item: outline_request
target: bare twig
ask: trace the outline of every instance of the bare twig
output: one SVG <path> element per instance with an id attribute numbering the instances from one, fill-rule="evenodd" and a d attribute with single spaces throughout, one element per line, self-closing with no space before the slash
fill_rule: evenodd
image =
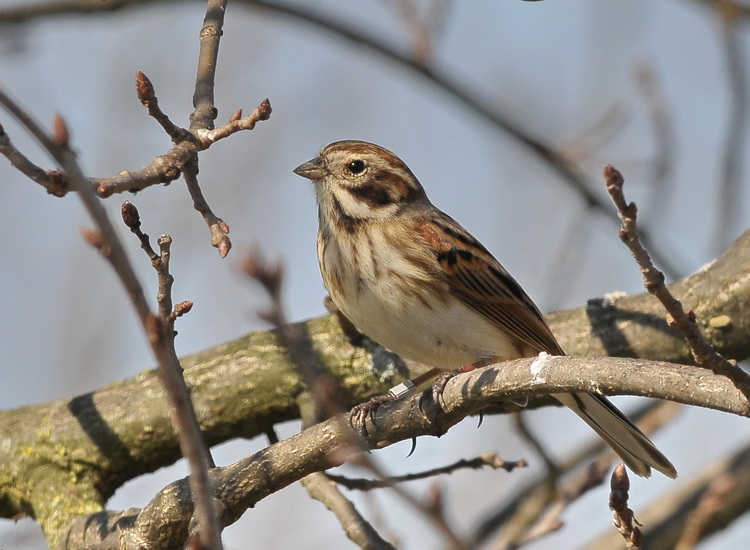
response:
<path id="1" fill-rule="evenodd" d="M 463 459 L 445 466 L 411 474 L 396 476 L 390 476 L 383 479 L 355 479 L 333 474 L 327 474 L 330 479 L 351 490 L 368 491 L 390 487 L 394 484 L 424 479 L 446 474 L 450 474 L 457 470 L 468 469 L 478 470 L 487 467 L 497 470 L 503 469 L 510 473 L 516 468 L 522 468 L 528 465 L 525 460 L 513 461 L 505 461 L 496 453 L 487 453 L 472 459 Z"/>
<path id="2" fill-rule="evenodd" d="M 227 2 L 226 0 L 208 0 L 206 13 L 200 35 L 200 47 L 193 103 L 195 109 L 191 116 L 190 132 L 200 129 L 211 130 L 217 115 L 217 110 L 214 103 L 215 76 L 220 42 Z"/>
<path id="3" fill-rule="evenodd" d="M 620 172 L 610 165 L 604 168 L 607 189 L 618 210 L 622 225 L 619 238 L 627 245 L 641 269 L 645 288 L 652 294 L 657 297 L 667 311 L 669 324 L 675 326 L 684 336 L 690 348 L 697 365 L 711 370 L 715 373 L 729 378 L 746 397 L 750 400 L 750 377 L 735 363 L 730 362 L 717 353 L 704 336 L 697 323 L 695 313 L 691 311 L 685 312 L 681 302 L 675 298 L 666 286 L 664 274 L 655 267 L 647 251 L 641 243 L 636 222 L 637 210 L 635 203 L 627 203 L 623 191 L 624 180 Z"/>
<path id="4" fill-rule="evenodd" d="M 143 72 L 139 71 L 136 74 L 136 91 L 139 100 L 148 111 L 149 115 L 159 123 L 175 144 L 186 139 L 187 133 L 184 129 L 174 124 L 164 112 L 160 109 L 154 87 L 149 78 Z"/>
<path id="5" fill-rule="evenodd" d="M 174 323 L 176 319 L 188 313 L 192 308 L 193 303 L 189 301 L 183 301 L 172 307 L 171 290 L 174 280 L 169 270 L 170 252 L 172 240 L 169 235 L 162 235 L 157 242 L 160 251 L 158 255 L 151 245 L 149 236 L 141 231 L 141 224 L 139 214 L 135 206 L 127 201 L 121 206 L 121 212 L 124 222 L 138 238 L 141 244 L 141 248 L 145 251 L 158 275 L 158 285 L 157 300 L 159 315 L 164 321 L 168 332 L 174 336 Z"/>
<path id="6" fill-rule="evenodd" d="M 59 115 L 55 119 L 53 134 L 49 135 L 16 103 L 0 89 L 0 103 L 19 120 L 59 164 L 68 177 L 72 187 L 76 189 L 89 214 L 96 224 L 100 242 L 97 246 L 112 266 L 126 290 L 139 317 L 158 364 L 158 370 L 172 407 L 174 427 L 180 435 L 180 446 L 191 467 L 191 482 L 197 514 L 204 520 L 216 522 L 217 515 L 207 471 L 210 460 L 194 414 L 190 415 L 185 411 L 192 411 L 188 390 L 182 378 L 180 365 L 175 352 L 172 339 L 168 337 L 164 321 L 152 313 L 131 264 L 115 230 L 104 209 L 83 173 L 72 150 L 69 146 L 70 136 L 66 125 Z M 201 523 L 201 540 L 205 548 L 220 549 L 220 537 L 217 531 L 215 539 L 204 537 L 211 528 L 205 523 Z"/>
<path id="7" fill-rule="evenodd" d="M 640 550 L 642 534 L 639 527 L 640 525 L 636 519 L 633 512 L 628 506 L 628 493 L 630 488 L 628 475 L 624 465 L 620 464 L 615 469 L 611 478 L 611 489 L 609 503 L 610 509 L 614 512 L 613 519 L 613 523 L 622 536 L 625 542 L 627 550 Z"/>
<path id="8" fill-rule="evenodd" d="M 270 103 L 268 99 L 264 99 L 249 115 L 242 117 L 242 109 L 237 110 L 230 118 L 227 123 L 215 129 L 197 129 L 193 131 L 195 136 L 200 140 L 204 147 L 208 147 L 215 142 L 230 136 L 237 132 L 245 130 L 253 130 L 257 122 L 268 120 L 272 111 Z"/>
<path id="9" fill-rule="evenodd" d="M 704 464 L 692 475 L 683 479 L 681 484 L 668 493 L 660 497 L 643 510 L 639 510 L 638 517 L 643 523 L 643 547 L 649 549 L 677 548 L 678 543 L 685 535 L 685 530 L 690 528 L 690 522 L 706 497 L 722 478 L 733 478 L 736 482 L 734 489 L 724 493 L 720 506 L 711 513 L 701 516 L 700 521 L 702 525 L 693 533 L 702 541 L 725 529 L 750 510 L 750 446 L 747 442 L 739 448 L 728 454 Z M 620 533 L 608 532 L 582 546 L 586 550 L 600 550 L 604 548 L 615 548 L 622 544 Z M 709 543 L 705 547 L 717 546 Z"/>
<path id="10" fill-rule="evenodd" d="M 194 161 L 185 166 L 183 174 L 187 187 L 192 198 L 194 208 L 201 214 L 209 228 L 211 236 L 211 245 L 218 249 L 219 253 L 222 258 L 226 257 L 230 250 L 232 245 L 228 235 L 229 231 L 229 226 L 220 218 L 213 213 L 204 196 L 197 180 L 197 157 Z"/>
<path id="11" fill-rule="evenodd" d="M 104 178 L 90 178 L 100 197 L 105 198 L 117 193 L 140 191 L 156 184 L 167 184 L 179 178 L 184 168 L 196 157 L 197 153 L 207 149 L 216 142 L 242 130 L 252 130 L 259 121 L 269 120 L 272 110 L 269 99 L 264 99 L 250 114 L 237 121 L 233 116 L 226 125 L 213 130 L 197 129 L 195 134 L 188 133 L 186 138 L 181 141 L 166 153 L 154 158 L 148 166 L 136 171 L 124 171 L 115 176 Z"/>
<path id="12" fill-rule="evenodd" d="M 517 430 L 522 437 L 536 452 L 542 460 L 547 470 L 547 475 L 553 480 L 559 476 L 560 472 L 559 466 L 554 460 L 536 436 L 532 433 L 527 424 L 522 411 L 516 411 L 513 415 Z"/>
<path id="13" fill-rule="evenodd" d="M 52 170 L 48 171 L 41 168 L 32 162 L 16 148 L 2 126 L 0 126 L 0 153 L 10 161 L 11 165 L 35 182 L 39 184 L 46 189 L 48 193 L 58 197 L 65 196 L 70 189 L 68 183 L 62 173 L 56 170 Z"/>

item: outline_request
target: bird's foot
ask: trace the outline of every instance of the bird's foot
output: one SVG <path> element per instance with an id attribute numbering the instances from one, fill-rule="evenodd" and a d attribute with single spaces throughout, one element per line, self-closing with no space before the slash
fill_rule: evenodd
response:
<path id="1" fill-rule="evenodd" d="M 368 418 L 374 422 L 374 415 L 376 411 L 382 404 L 393 401 L 398 398 L 392 393 L 388 393 L 380 396 L 376 396 L 363 403 L 357 405 L 352 408 L 350 414 L 350 425 L 360 436 L 364 441 L 368 441 L 369 437 L 366 424 Z"/>

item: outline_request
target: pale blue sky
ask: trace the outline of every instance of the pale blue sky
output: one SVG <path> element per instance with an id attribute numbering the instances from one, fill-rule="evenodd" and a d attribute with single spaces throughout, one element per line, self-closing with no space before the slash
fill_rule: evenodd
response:
<path id="1" fill-rule="evenodd" d="M 188 354 L 264 326 L 254 315 L 265 300 L 238 272 L 242 255 L 254 242 L 287 266 L 286 301 L 291 319 L 322 315 L 324 292 L 315 257 L 316 213 L 310 184 L 290 172 L 329 141 L 350 138 L 374 141 L 398 153 L 419 177 L 434 202 L 468 227 L 496 254 L 544 310 L 575 306 L 610 291 L 640 292 L 639 272 L 618 240 L 616 226 L 600 214 L 586 214 L 579 198 L 534 154 L 472 114 L 426 80 L 367 51 L 300 24 L 230 4 L 220 54 L 216 93 L 221 122 L 240 106 L 248 112 L 267 96 L 275 110 L 270 121 L 218 144 L 202 156 L 200 180 L 210 205 L 230 225 L 234 250 L 221 261 L 181 182 L 105 202 L 114 216 L 125 198 L 138 205 L 148 234 L 171 233 L 175 300 L 193 299 L 195 309 L 179 323 L 178 352 Z M 601 196 L 605 195 L 599 176 L 605 163 L 615 164 L 626 174 L 628 198 L 636 201 L 659 249 L 686 275 L 715 257 L 716 194 L 730 105 L 718 22 L 700 3 L 674 0 L 609 3 L 577 0 L 566 2 L 453 2 L 434 49 L 434 66 L 450 72 L 483 99 L 545 143 L 572 151 L 580 136 L 614 106 L 626 117 L 622 129 L 580 163 Z M 139 372 L 153 364 L 135 319 L 109 267 L 79 237 L 79 227 L 89 224 L 75 196 L 54 199 L 0 160 L 0 193 L 5 229 L 0 240 L 1 409 L 73 396 Z M 134 73 L 140 69 L 152 79 L 163 109 L 179 124 L 187 125 L 203 11 L 201 3 L 171 3 L 110 16 L 65 18 L 2 31 L 0 35 L 0 82 L 47 125 L 58 111 L 68 120 L 75 146 L 89 175 L 105 176 L 142 166 L 169 147 L 168 139 L 140 105 L 133 92 Z M 330 515 L 295 486 L 262 502 L 224 535 L 227 547 L 352 549 Z M 478 431 L 469 420 L 440 439 L 421 439 L 415 456 L 405 462 L 405 445 L 374 454 L 392 472 L 413 471 L 496 449 L 506 458 L 534 457 L 502 419 L 490 417 Z M 655 439 L 686 478 L 708 460 L 746 441 L 750 433 L 746 421 L 691 410 Z M 504 494 L 523 483 L 524 474 L 462 473 L 444 481 L 451 517 L 461 532 Z M 674 127 L 674 153 L 663 193 L 654 196 L 651 173 L 656 141 L 633 74 L 644 63 L 655 72 Z M 572 547 L 610 526 L 605 490 L 594 491 L 564 515 L 570 527 L 527 548 Z M 318 7 L 405 48 L 409 40 L 387 2 L 358 0 L 353 2 L 317 2 Z M 367 513 L 377 506 L 405 549 L 441 546 L 423 519 L 403 522 L 403 505 L 382 494 L 372 500 L 354 495 Z M 531 424 L 555 455 L 592 435 L 568 412 L 550 410 L 529 414 Z M 155 490 L 185 472 L 179 465 L 124 487 L 111 502 L 113 508 L 143 505 Z M 44 547 L 32 522 L 0 523 L 0 547 L 31 549 Z M 633 507 L 644 506 L 674 484 L 658 477 L 634 482 Z M 743 548 L 750 531 L 745 520 L 701 548 Z M 154 293 L 154 277 L 148 261 L 123 227 L 122 235 L 145 285 Z M 216 454 L 220 464 L 232 461 L 264 445 L 264 441 L 225 444 Z M 750 199 L 746 183 L 738 200 L 738 218 L 727 232 L 734 238 L 748 226 Z M 0 122 L 24 151 L 36 148 L 5 114 Z M 308 521 L 297 534 L 273 528 L 292 514 Z M 741 38 L 745 58 L 750 58 L 747 24 Z M 570 260 L 562 276 L 556 266 L 562 257 Z M 413 484 L 408 488 L 422 495 L 428 484 Z M 299 426 L 290 423 L 281 432 L 294 433 Z M 45 166 L 51 165 L 41 152 L 34 156 Z M 701 438 L 701 453 L 692 452 L 697 437 Z"/>

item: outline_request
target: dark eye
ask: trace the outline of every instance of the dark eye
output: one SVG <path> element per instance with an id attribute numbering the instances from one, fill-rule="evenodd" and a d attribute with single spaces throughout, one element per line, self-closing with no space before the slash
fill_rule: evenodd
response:
<path id="1" fill-rule="evenodd" d="M 356 175 L 361 173 L 365 170 L 366 166 L 365 162 L 361 160 L 354 160 L 348 164 L 347 168 L 349 172 Z"/>

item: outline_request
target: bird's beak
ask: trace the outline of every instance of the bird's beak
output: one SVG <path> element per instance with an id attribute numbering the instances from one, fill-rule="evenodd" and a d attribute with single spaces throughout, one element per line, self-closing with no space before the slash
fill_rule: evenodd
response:
<path id="1" fill-rule="evenodd" d="M 314 181 L 322 178 L 329 174 L 328 170 L 324 165 L 320 157 L 316 157 L 300 165 L 293 170 L 294 173 L 300 176 Z"/>

